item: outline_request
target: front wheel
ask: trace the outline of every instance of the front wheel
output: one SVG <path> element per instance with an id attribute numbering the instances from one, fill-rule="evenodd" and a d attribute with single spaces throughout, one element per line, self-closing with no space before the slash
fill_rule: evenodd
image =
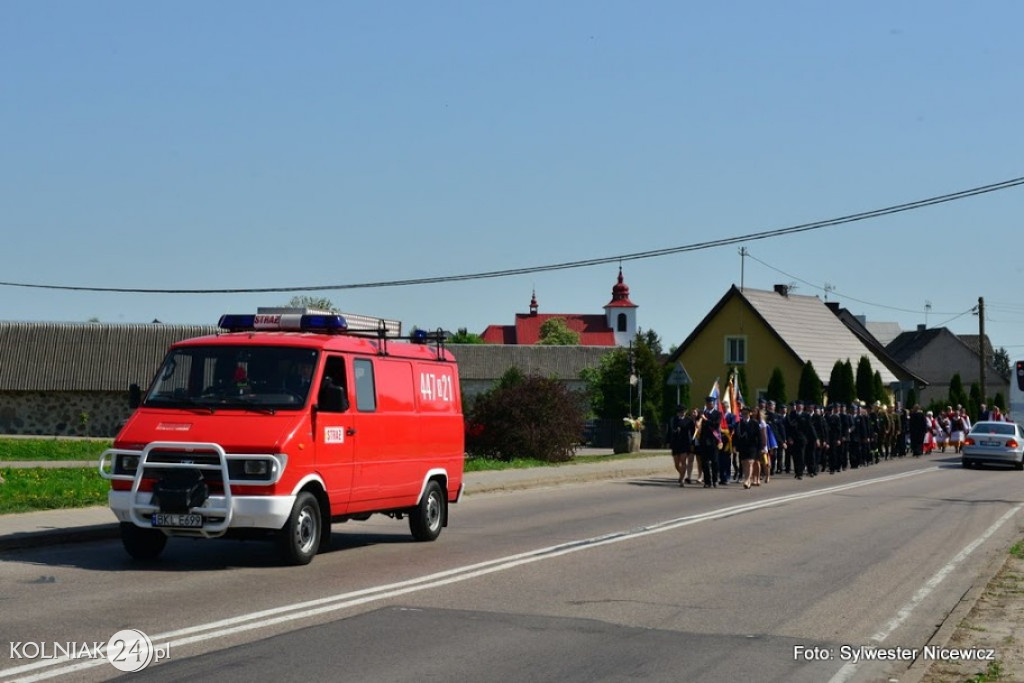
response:
<path id="1" fill-rule="evenodd" d="M 409 526 L 414 539 L 418 541 L 434 541 L 440 534 L 443 526 L 447 503 L 440 485 L 436 480 L 430 480 L 416 508 L 409 513 Z"/>
<path id="2" fill-rule="evenodd" d="M 297 497 L 288 521 L 280 531 L 278 540 L 283 561 L 293 565 L 305 565 L 310 563 L 319 550 L 322 521 L 319 503 L 314 495 L 307 491 L 303 491 Z"/>
<path id="3" fill-rule="evenodd" d="M 145 561 L 154 560 L 161 554 L 167 543 L 167 535 L 160 530 L 141 528 L 130 522 L 121 522 L 120 529 L 123 545 L 130 556 L 137 560 Z"/>

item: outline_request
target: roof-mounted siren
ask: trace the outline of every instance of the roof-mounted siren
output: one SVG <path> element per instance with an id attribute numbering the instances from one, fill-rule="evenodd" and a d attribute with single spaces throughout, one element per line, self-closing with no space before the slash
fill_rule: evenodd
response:
<path id="1" fill-rule="evenodd" d="M 259 313 L 255 314 L 225 314 L 219 319 L 218 327 L 232 332 L 245 331 L 291 331 L 312 332 L 326 334 L 341 334 L 346 332 L 348 328 L 345 318 L 341 315 L 324 313 L 302 314 L 296 313 L 278 314 Z"/>

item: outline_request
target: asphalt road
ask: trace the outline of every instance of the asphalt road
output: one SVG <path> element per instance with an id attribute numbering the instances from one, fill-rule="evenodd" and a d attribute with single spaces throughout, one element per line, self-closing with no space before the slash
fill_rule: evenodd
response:
<path id="1" fill-rule="evenodd" d="M 472 496 L 452 509 L 451 525 L 434 544 L 411 543 L 404 523 L 381 518 L 336 527 L 331 547 L 306 568 L 280 567 L 272 546 L 256 543 L 171 541 L 160 562 L 141 566 L 128 561 L 116 540 L 7 552 L 1 558 L 0 615 L 4 636 L 22 642 L 98 642 L 125 628 L 141 629 L 170 654 L 165 660 L 131 676 L 132 680 L 201 680 L 420 681 L 424 680 L 581 681 L 905 681 L 910 661 L 853 662 L 873 645 L 895 656 L 922 651 L 953 606 L 1021 530 L 1022 474 L 1003 470 L 964 470 L 950 461 L 904 459 L 861 470 L 800 481 L 784 478 L 751 490 L 679 488 L 671 478 L 660 476 Z M 108 680 L 120 673 L 104 660 L 67 663 L 13 660 L 5 650 L 0 653 L 0 679 L 46 673 L 77 681 Z"/>

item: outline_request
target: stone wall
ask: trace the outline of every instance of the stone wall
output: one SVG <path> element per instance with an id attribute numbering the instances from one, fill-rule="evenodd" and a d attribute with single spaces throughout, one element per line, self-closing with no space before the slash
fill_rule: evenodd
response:
<path id="1" fill-rule="evenodd" d="M 113 437 L 131 413 L 127 392 L 0 392 L 0 434 L 56 436 L 80 436 Z"/>

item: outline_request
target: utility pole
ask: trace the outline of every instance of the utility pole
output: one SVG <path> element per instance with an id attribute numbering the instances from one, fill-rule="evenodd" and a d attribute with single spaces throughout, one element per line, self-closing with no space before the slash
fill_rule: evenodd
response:
<path id="1" fill-rule="evenodd" d="M 744 289 L 744 280 L 745 258 L 748 253 L 746 247 L 742 247 L 738 250 L 741 257 L 741 275 L 740 282 L 741 280 L 740 289 L 741 293 Z"/>
<path id="2" fill-rule="evenodd" d="M 979 327 L 980 367 L 980 388 L 982 401 L 987 403 L 986 396 L 986 363 L 985 330 L 984 303 L 983 297 L 978 297 L 978 304 Z"/>

